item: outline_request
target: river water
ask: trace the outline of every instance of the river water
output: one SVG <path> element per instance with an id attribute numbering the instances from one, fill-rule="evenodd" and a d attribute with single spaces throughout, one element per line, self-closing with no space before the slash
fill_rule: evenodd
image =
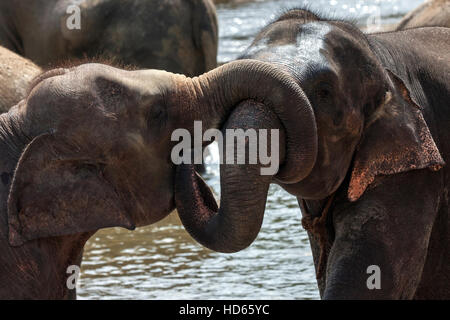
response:
<path id="1" fill-rule="evenodd" d="M 269 191 L 263 226 L 256 241 L 247 249 L 233 255 L 216 253 L 202 247 L 192 240 L 180 224 L 175 213 L 159 223 L 132 231 L 116 228 L 101 230 L 92 237 L 86 245 L 77 295 L 81 299 L 318 299 L 319 295 L 316 284 L 313 263 L 307 235 L 300 223 L 300 211 L 296 199 L 273 184 Z M 219 63 L 234 60 L 249 44 L 258 30 L 286 9 L 307 4 L 312 8 L 331 13 L 338 17 L 350 18 L 363 28 L 376 31 L 379 22 L 384 26 L 397 22 L 403 15 L 423 2 L 419 0 L 289 0 L 257 0 L 237 5 L 217 5 L 219 21 Z M 216 194 L 220 195 L 220 187 L 217 148 L 213 147 L 207 161 L 207 172 L 205 178 Z"/>

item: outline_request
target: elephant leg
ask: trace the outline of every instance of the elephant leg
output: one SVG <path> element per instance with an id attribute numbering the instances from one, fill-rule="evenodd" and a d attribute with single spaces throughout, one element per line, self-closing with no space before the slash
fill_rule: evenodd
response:
<path id="1" fill-rule="evenodd" d="M 336 204 L 333 214 L 333 222 L 335 237 L 330 253 L 327 265 L 326 286 L 323 299 L 412 299 L 419 285 L 427 255 L 434 255 L 429 250 L 428 245 L 440 202 L 440 192 L 443 190 L 439 173 L 435 173 L 429 170 L 416 170 L 411 172 L 377 178 L 373 186 L 358 201 L 351 203 L 347 201 Z M 372 276 L 378 277 L 378 285 Z"/>
<path id="2" fill-rule="evenodd" d="M 448 204 L 448 194 L 446 193 L 442 200 L 444 203 L 440 209 L 433 227 L 431 237 L 428 248 L 428 253 L 421 281 L 419 286 L 413 299 L 428 299 L 439 300 L 443 299 L 447 300 L 450 299 L 450 241 L 450 208 Z"/>

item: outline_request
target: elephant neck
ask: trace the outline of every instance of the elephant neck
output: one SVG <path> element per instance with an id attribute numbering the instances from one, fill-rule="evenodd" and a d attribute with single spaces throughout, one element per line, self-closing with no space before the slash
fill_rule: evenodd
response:
<path id="1" fill-rule="evenodd" d="M 76 296 L 75 290 L 70 290 L 67 286 L 66 281 L 70 275 L 67 270 L 71 266 L 80 266 L 83 250 L 85 243 L 95 232 L 81 233 L 66 236 L 38 239 L 25 242 L 22 246 L 16 247 L 9 246 L 7 204 L 9 192 L 17 164 L 23 151 L 34 138 L 49 131 L 44 125 L 26 118 L 21 110 L 15 107 L 8 112 L 0 115 L 0 248 L 5 248 L 0 259 L 0 266 L 5 261 L 14 261 L 21 266 L 19 271 L 16 267 L 12 270 L 7 269 L 0 277 L 0 281 L 5 285 L 5 289 L 0 288 L 0 298 L 15 298 L 70 299 Z"/>

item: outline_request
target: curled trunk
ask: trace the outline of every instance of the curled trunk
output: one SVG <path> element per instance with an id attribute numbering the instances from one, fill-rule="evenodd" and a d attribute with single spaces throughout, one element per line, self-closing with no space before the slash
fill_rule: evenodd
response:
<path id="1" fill-rule="evenodd" d="M 175 198 L 180 218 L 189 233 L 200 243 L 213 250 L 223 252 L 236 252 L 250 245 L 256 237 L 262 224 L 268 189 L 273 176 L 261 175 L 260 170 L 263 166 L 259 163 L 246 165 L 232 164 L 221 164 L 220 168 L 221 182 L 221 205 L 220 210 L 209 188 L 199 175 L 193 170 L 192 165 L 182 165 L 178 167 L 176 181 Z M 245 130 L 254 128 L 258 133 L 259 129 L 276 129 L 281 131 L 279 147 L 281 161 L 284 156 L 284 132 L 281 124 L 275 114 L 261 104 L 245 101 L 238 106 L 223 127 L 224 138 L 224 146 L 227 142 L 224 130 L 241 128 Z M 249 142 L 247 139 L 245 149 L 248 156 Z M 278 147 L 269 145 L 267 150 L 273 150 Z M 237 151 L 235 147 L 234 157 L 236 163 Z M 269 136 L 268 141 L 272 141 Z"/>
<path id="2" fill-rule="evenodd" d="M 188 232 L 198 241 L 210 249 L 223 252 L 234 252 L 246 248 L 256 237 L 261 227 L 268 188 L 273 179 L 285 184 L 297 183 L 307 176 L 314 166 L 317 154 L 317 132 L 314 114 L 310 104 L 303 91 L 290 75 L 269 63 L 252 60 L 239 60 L 225 65 L 197 78 L 177 78 L 177 105 L 188 105 L 179 116 L 179 121 L 188 126 L 192 126 L 189 121 L 199 120 L 203 121 L 203 129 L 236 127 L 241 128 L 266 129 L 277 128 L 284 132 L 280 142 L 284 156 L 278 173 L 274 176 L 263 176 L 260 171 L 261 165 L 244 165 L 225 164 L 221 166 L 221 181 L 222 193 L 220 210 L 207 186 L 189 165 L 181 165 L 177 170 L 175 190 L 175 199 L 180 218 Z M 245 103 L 235 110 L 238 104 L 249 99 L 261 104 Z"/>
<path id="3" fill-rule="evenodd" d="M 290 184 L 299 182 L 309 174 L 314 166 L 317 154 L 317 131 L 314 113 L 308 99 L 301 88 L 289 74 L 269 63 L 249 59 L 231 62 L 213 70 L 199 77 L 193 78 L 177 78 L 178 90 L 173 96 L 178 100 L 172 104 L 177 106 L 184 105 L 183 112 L 176 111 L 180 125 L 192 128 L 194 119 L 202 121 L 204 130 L 211 128 L 220 128 L 237 105 L 244 100 L 250 99 L 262 103 L 274 112 L 281 122 L 286 132 L 286 158 L 275 178 L 281 183 Z"/>

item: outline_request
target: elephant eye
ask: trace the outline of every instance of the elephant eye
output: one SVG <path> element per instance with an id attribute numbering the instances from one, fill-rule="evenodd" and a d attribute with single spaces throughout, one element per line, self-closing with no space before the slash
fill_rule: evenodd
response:
<path id="1" fill-rule="evenodd" d="M 161 118 L 161 117 L 163 113 L 162 109 L 158 107 L 156 109 L 155 107 L 153 111 L 152 109 L 151 116 L 152 119 L 157 119 Z"/>
<path id="2" fill-rule="evenodd" d="M 317 87 L 316 91 L 315 92 L 318 102 L 329 102 L 332 98 L 332 89 L 330 85 L 326 83 L 320 83 Z"/>
<path id="3" fill-rule="evenodd" d="M 318 97 L 322 100 L 322 99 L 326 99 L 330 97 L 331 94 L 329 90 L 327 89 L 320 89 L 318 93 L 317 92 Z"/>
<path id="4" fill-rule="evenodd" d="M 166 117 L 167 113 L 166 114 L 166 109 L 163 103 L 156 103 L 151 106 L 151 107 L 147 115 L 147 122 L 150 124 L 157 123 L 161 124 L 166 121 Z"/>

